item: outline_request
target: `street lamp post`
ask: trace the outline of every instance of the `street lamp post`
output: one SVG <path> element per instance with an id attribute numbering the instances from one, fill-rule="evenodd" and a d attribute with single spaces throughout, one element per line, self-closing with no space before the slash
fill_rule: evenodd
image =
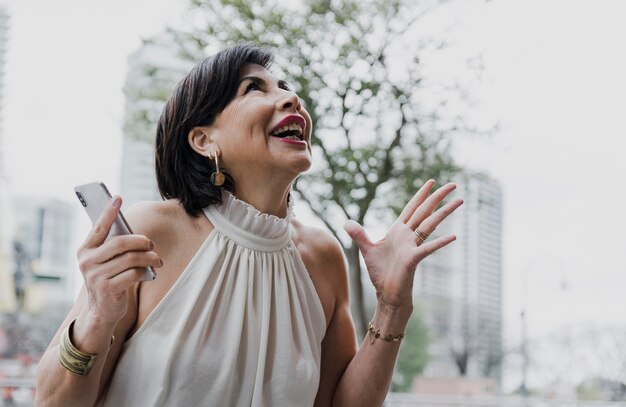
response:
<path id="1" fill-rule="evenodd" d="M 522 382 L 519 389 L 521 396 L 525 399 L 529 398 L 530 392 L 528 386 L 528 373 L 530 364 L 528 340 L 528 285 L 530 270 L 532 265 L 545 256 L 537 256 L 529 261 L 525 268 L 524 267 L 522 286 L 522 309 L 520 313 L 521 333 L 521 340 L 520 351 L 522 358 Z M 556 257 L 552 255 L 548 255 L 555 261 L 562 274 L 561 277 L 560 290 L 564 291 L 568 289 L 566 270 L 562 262 Z M 524 405 L 528 405 L 527 401 Z"/>

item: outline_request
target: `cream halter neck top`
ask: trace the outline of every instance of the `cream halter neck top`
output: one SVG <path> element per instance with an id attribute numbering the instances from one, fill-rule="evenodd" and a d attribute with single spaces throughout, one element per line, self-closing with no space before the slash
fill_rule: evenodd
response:
<path id="1" fill-rule="evenodd" d="M 225 191 L 222 204 L 208 206 L 202 210 L 214 227 L 177 281 L 134 335 L 125 343 L 109 386 L 99 405 L 114 407 L 177 406 L 185 407 L 206 406 L 313 406 L 319 383 L 321 344 L 326 328 L 324 312 L 310 277 L 291 239 L 290 221 L 294 215 L 291 201 L 285 219 L 263 213 Z"/>

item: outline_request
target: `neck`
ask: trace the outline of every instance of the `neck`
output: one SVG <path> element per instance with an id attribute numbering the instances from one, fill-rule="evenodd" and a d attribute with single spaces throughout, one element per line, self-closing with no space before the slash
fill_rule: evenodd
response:
<path id="1" fill-rule="evenodd" d="M 234 196 L 251 205 L 261 212 L 283 218 L 287 217 L 288 201 L 288 195 L 291 189 L 291 184 L 293 180 L 290 182 L 272 183 L 246 182 L 235 181 L 236 189 Z"/>

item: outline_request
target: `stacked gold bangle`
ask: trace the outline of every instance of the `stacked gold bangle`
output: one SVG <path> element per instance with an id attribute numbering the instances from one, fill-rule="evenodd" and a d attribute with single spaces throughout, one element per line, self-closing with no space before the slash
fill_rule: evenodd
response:
<path id="1" fill-rule="evenodd" d="M 396 336 L 390 335 L 391 334 L 385 335 L 381 334 L 379 329 L 375 329 L 370 321 L 368 329 L 368 332 L 370 336 L 370 344 L 372 344 L 379 338 L 385 341 L 390 342 L 399 342 L 406 336 L 406 332 Z"/>
<path id="2" fill-rule="evenodd" d="M 79 351 L 72 343 L 70 339 L 70 333 L 75 321 L 74 319 L 63 332 L 59 344 L 59 361 L 62 366 L 72 373 L 81 376 L 88 376 L 97 359 L 98 354 L 89 354 Z M 113 343 L 115 338 L 112 335 L 110 345 L 110 347 Z"/>

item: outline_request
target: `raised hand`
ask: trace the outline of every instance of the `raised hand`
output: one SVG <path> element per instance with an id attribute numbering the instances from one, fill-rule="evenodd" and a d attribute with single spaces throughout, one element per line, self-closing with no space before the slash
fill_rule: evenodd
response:
<path id="1" fill-rule="evenodd" d="M 455 240 L 457 236 L 451 235 L 443 236 L 431 241 L 425 240 L 444 219 L 463 203 L 463 199 L 455 199 L 435 211 L 444 198 L 456 188 L 455 184 L 449 183 L 430 194 L 436 181 L 430 180 L 424 184 L 407 204 L 398 218 L 392 225 L 384 238 L 377 242 L 372 242 L 361 225 L 351 220 L 344 224 L 344 228 L 357 245 L 364 259 L 371 280 L 376 290 L 378 301 L 391 309 L 412 308 L 412 288 L 417 265 L 426 257 Z"/>
<path id="2" fill-rule="evenodd" d="M 98 220 L 77 252 L 79 267 L 84 279 L 88 295 L 88 311 L 102 322 L 116 324 L 125 314 L 127 310 L 127 290 L 134 284 L 143 280 L 144 268 L 148 266 L 160 267 L 162 262 L 157 254 L 153 250 L 155 244 L 143 235 L 130 235 L 116 236 L 106 240 L 111 227 L 121 207 L 121 198 L 116 196 L 117 200 L 113 198 Z"/>

